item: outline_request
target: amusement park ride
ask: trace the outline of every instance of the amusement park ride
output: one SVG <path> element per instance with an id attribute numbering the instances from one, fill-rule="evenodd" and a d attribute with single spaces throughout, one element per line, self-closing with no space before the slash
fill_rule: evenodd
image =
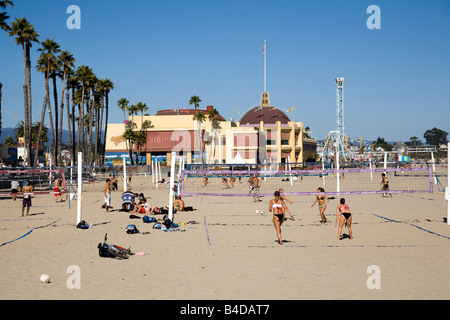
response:
<path id="1" fill-rule="evenodd" d="M 376 150 L 373 144 L 364 143 L 364 138 L 350 139 L 353 145 L 349 145 L 349 137 L 345 135 L 344 118 L 344 89 L 343 91 L 344 77 L 339 77 L 335 79 L 336 85 L 336 106 L 337 130 L 329 132 L 323 142 L 319 144 L 317 150 L 322 162 L 327 161 L 336 160 L 337 155 L 339 160 L 345 162 L 373 162 L 386 157 L 388 162 L 405 161 L 409 162 L 409 154 L 424 153 L 431 153 L 432 158 L 436 150 L 435 146 L 408 147 L 401 143 L 395 143 L 393 151 Z M 354 142 L 358 142 L 356 146 Z"/>

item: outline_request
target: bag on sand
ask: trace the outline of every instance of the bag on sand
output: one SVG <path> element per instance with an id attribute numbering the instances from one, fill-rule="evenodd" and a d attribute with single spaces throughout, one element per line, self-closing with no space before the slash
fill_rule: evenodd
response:
<path id="1" fill-rule="evenodd" d="M 89 227 L 90 226 L 86 223 L 87 222 L 83 220 L 79 222 L 77 226 L 77 228 L 84 229 L 88 229 Z"/>
<path id="2" fill-rule="evenodd" d="M 132 225 L 128 225 L 126 228 L 126 232 L 129 234 L 141 233 L 139 231 L 133 223 Z"/>

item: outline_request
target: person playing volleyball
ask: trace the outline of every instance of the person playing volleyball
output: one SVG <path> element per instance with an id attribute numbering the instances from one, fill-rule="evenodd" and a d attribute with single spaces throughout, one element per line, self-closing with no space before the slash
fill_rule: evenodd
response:
<path id="1" fill-rule="evenodd" d="M 269 212 L 273 212 L 273 221 L 276 232 L 278 238 L 278 242 L 281 246 L 283 244 L 281 234 L 281 226 L 284 221 L 285 217 L 285 214 L 286 206 L 284 202 L 281 198 L 280 193 L 279 191 L 275 191 L 274 194 L 274 199 L 270 200 L 269 207 Z"/>
<path id="2" fill-rule="evenodd" d="M 352 221 L 352 215 L 349 210 L 349 206 L 345 204 L 345 198 L 341 198 L 340 200 L 340 204 L 337 206 L 336 211 L 336 217 L 335 228 L 339 219 L 339 223 L 338 234 L 337 239 L 340 240 L 341 238 L 341 234 L 342 228 L 345 222 L 349 232 L 349 238 L 351 239 L 353 238 L 352 233 L 351 225 Z"/>
<path id="3" fill-rule="evenodd" d="M 319 212 L 322 220 L 321 223 L 326 223 L 327 221 L 327 220 L 324 213 L 327 206 L 327 204 L 329 201 L 328 197 L 325 195 L 317 195 L 315 201 L 311 206 L 312 207 L 314 206 L 316 202 L 318 202 Z M 320 186 L 317 190 L 317 192 L 321 192 L 322 193 L 326 191 L 322 188 Z"/>

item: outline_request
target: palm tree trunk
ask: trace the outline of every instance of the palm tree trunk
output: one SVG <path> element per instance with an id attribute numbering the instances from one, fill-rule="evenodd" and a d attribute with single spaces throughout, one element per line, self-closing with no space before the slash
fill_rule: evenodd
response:
<path id="1" fill-rule="evenodd" d="M 56 166 L 56 160 L 54 156 L 55 153 L 53 152 L 55 149 L 55 135 L 53 122 L 53 118 L 51 108 L 50 98 L 48 98 L 47 101 L 48 105 L 49 117 L 50 122 L 51 138 L 52 142 L 51 146 L 52 154 L 51 152 L 52 158 L 52 164 Z"/>
<path id="2" fill-rule="evenodd" d="M 108 124 L 109 106 L 109 93 L 107 90 L 105 97 L 105 123 L 103 139 L 103 153 L 102 151 L 103 159 L 103 163 L 105 160 L 106 142 L 107 132 Z"/>
<path id="3" fill-rule="evenodd" d="M 27 148 L 30 137 L 27 133 L 30 126 L 28 122 L 28 97 L 27 76 L 27 61 L 26 54 L 25 45 L 26 44 L 22 43 L 23 56 L 24 78 L 23 92 L 24 96 L 24 134 L 23 132 L 24 138 L 24 147 L 27 151 L 28 153 L 28 148 Z M 30 154 L 27 154 L 27 166 L 31 165 L 30 158 Z"/>
<path id="4" fill-rule="evenodd" d="M 66 101 L 67 119 L 68 129 L 69 141 L 69 145 L 70 157 L 73 161 L 74 157 L 74 153 L 72 151 L 73 142 L 72 137 L 71 123 L 70 116 L 70 108 L 69 104 L 70 100 L 70 89 L 68 84 L 66 87 Z"/>
<path id="5" fill-rule="evenodd" d="M 41 119 L 39 125 L 38 133 L 36 139 L 35 155 L 34 162 L 33 166 L 36 167 L 38 166 L 38 154 L 40 142 L 41 132 L 42 134 L 42 129 L 45 117 L 46 107 L 48 102 L 49 96 L 48 98 L 48 93 L 47 91 L 44 99 L 44 103 L 42 109 Z"/>
<path id="6" fill-rule="evenodd" d="M 60 160 L 58 156 L 57 149 L 58 143 L 59 145 L 58 132 L 59 125 L 58 108 L 57 90 L 56 85 L 56 75 L 57 74 L 53 73 L 52 78 L 53 87 L 53 91 L 55 110 L 55 124 L 54 131 L 55 142 L 56 143 L 52 144 L 53 148 L 52 150 L 54 155 L 54 159 L 55 166 L 59 166 L 60 164 Z"/>
<path id="7" fill-rule="evenodd" d="M 72 87 L 72 128 L 72 151 L 71 158 L 75 164 L 75 154 L 76 150 L 75 135 L 75 119 L 76 121 L 75 112 L 75 103 L 74 99 L 75 89 L 76 88 Z"/>
<path id="8" fill-rule="evenodd" d="M 27 137 L 26 141 L 27 159 L 27 163 L 30 167 L 32 164 L 32 151 L 31 149 L 32 143 L 31 139 L 32 135 L 32 106 L 31 83 L 31 67 L 30 50 L 30 46 L 28 43 L 26 46 L 26 66 L 27 72 L 26 70 L 27 76 L 27 106 L 26 115 L 28 122 L 28 127 L 25 132 Z"/>
<path id="9" fill-rule="evenodd" d="M 76 150 L 83 152 L 84 154 L 84 142 L 83 144 L 84 139 L 82 139 L 82 135 L 84 135 L 84 125 L 83 127 L 84 121 L 84 95 L 85 87 L 83 83 L 82 90 L 82 95 L 81 102 L 79 105 L 79 112 L 78 131 L 78 141 L 77 145 L 78 149 Z"/>
<path id="10" fill-rule="evenodd" d="M 59 115 L 59 120 L 58 139 L 59 143 L 57 147 L 58 158 L 60 159 L 60 164 L 62 167 L 62 156 L 61 152 L 62 146 L 62 137 L 63 117 L 64 99 L 64 95 L 66 80 L 65 82 L 66 74 L 66 70 L 64 70 L 64 73 L 62 81 L 62 85 L 63 85 L 62 89 L 60 106 Z"/>

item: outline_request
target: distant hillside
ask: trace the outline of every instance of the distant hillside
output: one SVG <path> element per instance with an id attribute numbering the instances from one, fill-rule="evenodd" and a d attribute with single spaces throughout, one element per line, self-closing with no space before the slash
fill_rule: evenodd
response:
<path id="1" fill-rule="evenodd" d="M 2 128 L 0 138 L 0 143 L 3 144 L 5 140 L 8 136 L 10 136 L 15 140 L 14 128 Z M 67 130 L 63 130 L 62 137 L 62 142 L 67 145 L 69 144 L 69 134 Z M 50 130 L 47 135 L 48 137 L 48 142 L 44 145 L 49 145 L 49 144 L 51 141 L 51 135 Z"/>

